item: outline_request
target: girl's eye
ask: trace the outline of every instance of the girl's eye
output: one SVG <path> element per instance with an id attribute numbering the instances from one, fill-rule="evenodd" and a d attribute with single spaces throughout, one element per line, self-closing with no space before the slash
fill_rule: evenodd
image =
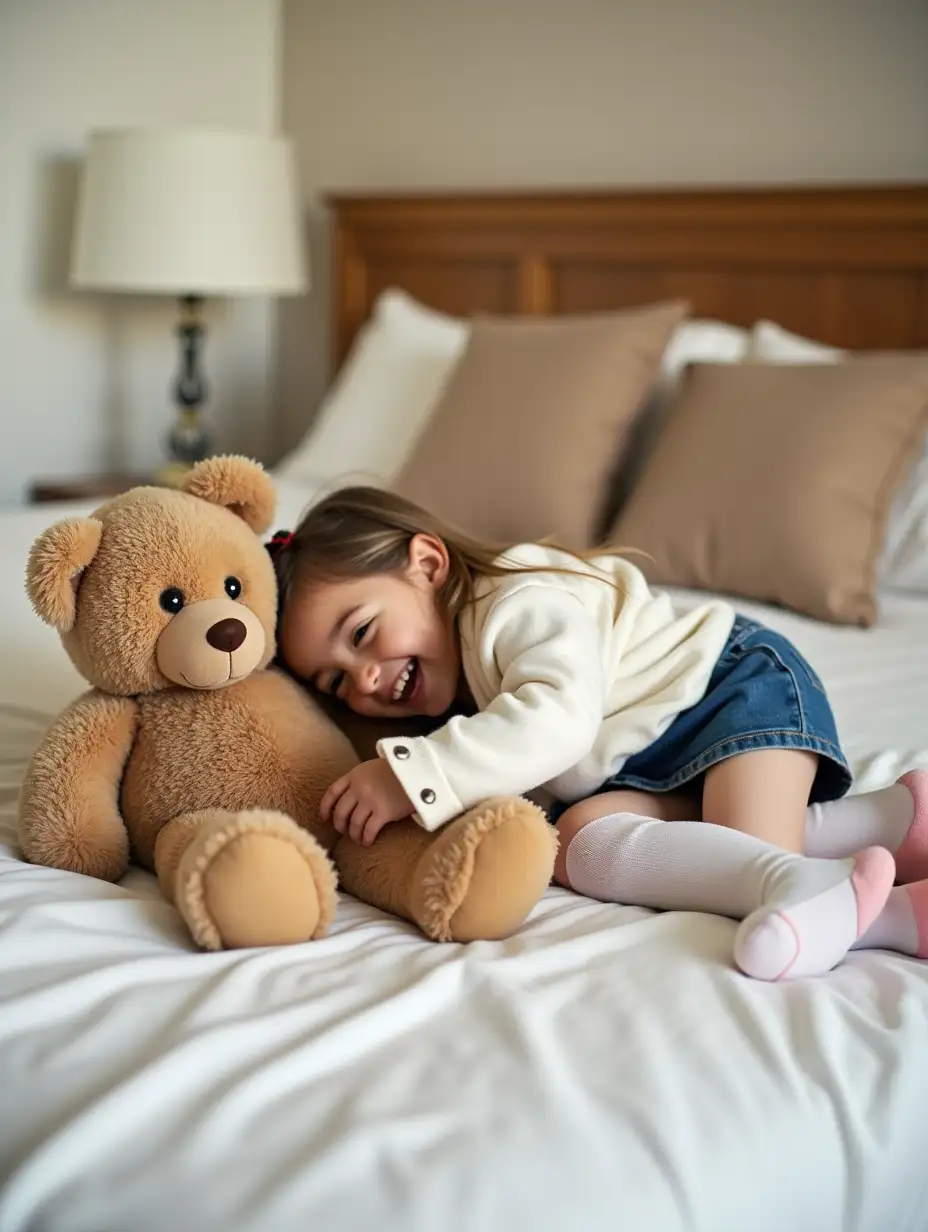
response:
<path id="1" fill-rule="evenodd" d="M 369 620 L 357 628 L 352 635 L 352 642 L 355 647 L 359 646 L 363 641 L 367 633 L 371 626 L 372 622 Z"/>
<path id="2" fill-rule="evenodd" d="M 329 686 L 328 693 L 332 698 L 337 697 L 344 681 L 344 673 L 338 673 L 333 677 Z"/>

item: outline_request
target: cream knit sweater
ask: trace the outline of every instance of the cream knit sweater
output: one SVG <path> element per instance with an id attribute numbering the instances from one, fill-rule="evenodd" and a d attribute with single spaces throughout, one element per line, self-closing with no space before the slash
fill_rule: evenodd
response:
<path id="1" fill-rule="evenodd" d="M 654 743 L 678 714 L 701 699 L 732 628 L 734 612 L 724 601 L 709 601 L 686 613 L 675 610 L 669 595 L 652 593 L 639 569 L 618 556 L 600 556 L 587 564 L 546 546 L 529 543 L 508 551 L 502 561 L 546 570 L 482 580 L 475 601 L 458 618 L 463 669 L 479 714 L 455 717 L 429 737 L 382 739 L 377 751 L 387 759 L 416 808 L 417 821 L 432 831 L 483 799 L 500 794 L 520 794 L 543 786 L 562 801 L 575 801 L 592 793 L 630 757 Z"/>

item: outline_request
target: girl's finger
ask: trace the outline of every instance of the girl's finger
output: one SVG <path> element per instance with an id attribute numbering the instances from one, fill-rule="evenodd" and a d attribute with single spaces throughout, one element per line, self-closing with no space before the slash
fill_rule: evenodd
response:
<path id="1" fill-rule="evenodd" d="M 350 778 L 346 775 L 338 779 L 329 786 L 324 795 L 320 804 L 320 814 L 323 821 L 330 821 L 332 809 L 347 787 Z"/>
<path id="2" fill-rule="evenodd" d="M 359 803 L 355 807 L 351 815 L 348 830 L 348 834 L 351 840 L 360 845 L 365 831 L 365 827 L 372 815 L 370 809 L 364 805 Z"/>
<path id="3" fill-rule="evenodd" d="M 387 823 L 386 819 L 379 817 L 375 814 L 371 814 L 365 823 L 361 839 L 361 844 L 366 847 L 372 845 L 376 838 Z"/>
<path id="4" fill-rule="evenodd" d="M 343 834 L 347 832 L 349 819 L 358 802 L 357 794 L 348 786 L 336 802 L 332 814 L 332 823 L 339 834 Z"/>

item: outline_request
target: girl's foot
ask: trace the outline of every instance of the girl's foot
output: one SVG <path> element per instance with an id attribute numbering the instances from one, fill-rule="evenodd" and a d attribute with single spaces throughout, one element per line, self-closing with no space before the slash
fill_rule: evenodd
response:
<path id="1" fill-rule="evenodd" d="M 768 981 L 827 972 L 837 965 L 882 912 L 892 889 L 895 869 L 892 856 L 884 848 L 870 847 L 848 861 L 834 861 L 834 881 L 826 870 L 817 870 L 814 880 L 809 877 L 807 865 L 821 865 L 820 861 L 805 861 L 796 868 L 800 875 L 793 887 L 781 883 L 772 899 L 745 919 L 735 937 L 735 962 L 745 974 Z M 826 876 L 832 883 L 809 894 L 815 881 L 820 882 Z"/>
<path id="2" fill-rule="evenodd" d="M 919 958 L 928 958 L 928 879 L 910 884 L 897 886 L 891 892 L 883 910 L 854 945 L 854 949 L 887 949 Z"/>

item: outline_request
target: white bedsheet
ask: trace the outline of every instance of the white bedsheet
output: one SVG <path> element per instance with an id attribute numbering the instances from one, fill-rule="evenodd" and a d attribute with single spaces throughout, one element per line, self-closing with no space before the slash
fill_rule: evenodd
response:
<path id="1" fill-rule="evenodd" d="M 331 937 L 312 946 L 247 953 L 198 955 L 149 875 L 133 870 L 119 887 L 21 864 L 12 841 L 15 797 L 24 761 L 48 718 L 81 687 L 52 635 L 31 615 L 20 587 L 25 549 L 52 512 L 46 507 L 0 518 L 0 1229 L 4 1232 L 142 1232 L 157 1229 L 281 1232 L 318 1227 L 385 1232 L 596 1232 L 600 1230 L 732 1232 L 922 1232 L 928 1225 L 925 1110 L 928 1105 L 928 965 L 885 954 L 856 955 L 830 977 L 773 988 L 746 980 L 729 966 L 733 924 L 717 917 L 604 907 L 552 889 L 519 935 L 503 943 L 437 947 L 408 926 L 344 899 Z M 752 608 L 794 638 L 827 681 L 848 751 L 866 786 L 890 781 L 907 764 L 928 765 L 928 603 L 894 600 L 876 631 L 836 630 Z M 289 491 L 280 522 L 292 521 L 303 494 Z"/>

